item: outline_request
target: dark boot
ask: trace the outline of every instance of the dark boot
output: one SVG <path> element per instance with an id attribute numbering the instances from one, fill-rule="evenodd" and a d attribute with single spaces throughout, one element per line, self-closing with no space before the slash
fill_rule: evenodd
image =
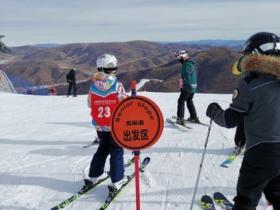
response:
<path id="1" fill-rule="evenodd" d="M 200 123 L 199 119 L 200 118 L 196 117 L 193 118 L 190 117 L 186 120 L 191 122 L 194 123 Z"/>
<path id="2" fill-rule="evenodd" d="M 185 126 L 185 120 L 182 118 L 177 118 L 176 122 L 177 124 Z"/>

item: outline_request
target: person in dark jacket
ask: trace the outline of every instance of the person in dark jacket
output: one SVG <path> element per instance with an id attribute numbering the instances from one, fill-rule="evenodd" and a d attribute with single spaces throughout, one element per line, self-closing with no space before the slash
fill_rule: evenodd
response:
<path id="1" fill-rule="evenodd" d="M 67 96 L 68 98 L 71 94 L 73 88 L 73 96 L 75 97 L 77 96 L 76 83 L 76 69 L 74 68 L 72 68 L 68 73 L 66 76 L 66 79 L 68 83 L 68 89 Z"/>
<path id="2" fill-rule="evenodd" d="M 237 185 L 237 194 L 234 199 L 234 206 L 232 210 L 255 210 L 263 192 L 268 201 L 272 204 L 274 210 L 280 210 L 280 130 L 279 128 L 280 120 L 280 39 L 276 34 L 265 32 L 262 32 L 252 35 L 245 44 L 243 51 L 244 55 L 238 62 L 239 70 L 245 72 L 246 76 L 240 81 L 238 88 L 233 91 L 233 100 L 228 109 L 224 110 L 216 103 L 212 103 L 207 107 L 206 115 L 215 121 L 218 125 L 229 128 L 235 127 L 244 121 L 244 129 L 246 136 L 246 147 L 242 164 L 239 174 Z"/>
<path id="3" fill-rule="evenodd" d="M 200 122 L 197 116 L 196 110 L 193 102 L 193 98 L 194 94 L 196 91 L 197 87 L 197 83 L 196 70 L 193 62 L 185 51 L 180 51 L 178 55 L 175 56 L 178 58 L 182 65 L 181 70 L 181 74 L 182 86 L 180 91 L 181 91 L 180 95 L 178 99 L 177 112 L 177 123 L 183 125 L 185 125 L 184 115 L 185 113 L 185 102 L 187 103 L 187 107 L 190 114 L 190 117 L 186 120 L 193 122 L 198 123 Z"/>

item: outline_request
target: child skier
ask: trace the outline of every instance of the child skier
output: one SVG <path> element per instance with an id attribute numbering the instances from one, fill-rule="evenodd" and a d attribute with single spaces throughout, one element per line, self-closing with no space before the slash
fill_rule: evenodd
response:
<path id="1" fill-rule="evenodd" d="M 118 82 L 116 77 L 117 69 L 117 60 L 115 56 L 111 54 L 103 54 L 97 58 L 97 66 L 98 72 L 94 75 L 88 96 L 88 105 L 91 109 L 92 122 L 96 129 L 99 141 L 99 146 L 93 157 L 90 165 L 84 171 L 84 179 L 86 184 L 92 184 L 97 182 L 108 175 L 104 170 L 106 160 L 108 155 L 110 154 L 110 175 L 112 183 L 112 187 L 118 190 L 127 179 L 124 175 L 123 149 L 116 143 L 111 134 L 111 126 L 110 126 L 112 114 L 120 100 L 124 99 L 126 97 L 126 93 L 122 84 Z"/>
<path id="2" fill-rule="evenodd" d="M 210 104 L 207 109 L 206 115 L 215 121 L 218 125 L 229 128 L 237 126 L 244 121 L 244 128 L 246 135 L 246 149 L 239 175 L 237 186 L 237 194 L 234 200 L 235 202 L 232 210 L 255 210 L 263 192 L 267 199 L 273 206 L 273 210 L 280 210 L 280 131 L 279 127 L 280 121 L 280 46 L 280 38 L 273 33 L 262 32 L 252 35 L 245 44 L 243 52 L 244 56 L 239 62 L 239 69 L 247 74 L 239 84 L 238 88 L 233 91 L 233 101 L 229 108 L 224 111 L 217 103 Z"/>

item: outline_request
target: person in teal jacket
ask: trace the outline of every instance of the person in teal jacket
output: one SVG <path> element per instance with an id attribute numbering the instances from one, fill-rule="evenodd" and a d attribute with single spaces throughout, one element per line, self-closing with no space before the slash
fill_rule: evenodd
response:
<path id="1" fill-rule="evenodd" d="M 185 123 L 184 117 L 185 111 L 185 102 L 187 103 L 187 107 L 190 114 L 190 117 L 186 120 L 196 123 L 200 123 L 199 119 L 198 119 L 195 107 L 193 101 L 193 97 L 197 89 L 197 81 L 196 70 L 193 62 L 185 51 L 180 51 L 176 57 L 178 58 L 182 65 L 181 70 L 181 82 L 182 80 L 181 88 L 181 92 L 178 100 L 177 113 L 177 123 L 184 125 Z"/>

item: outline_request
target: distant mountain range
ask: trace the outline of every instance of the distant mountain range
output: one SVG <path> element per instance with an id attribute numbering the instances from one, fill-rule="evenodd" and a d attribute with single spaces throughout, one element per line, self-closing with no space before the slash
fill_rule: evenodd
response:
<path id="1" fill-rule="evenodd" d="M 49 43 L 45 43 L 47 44 L 40 44 L 32 45 L 36 47 L 47 48 L 52 48 L 60 46 L 62 44 Z"/>
<path id="2" fill-rule="evenodd" d="M 246 40 L 222 40 L 218 39 L 216 40 L 208 39 L 210 40 L 206 40 L 188 41 L 175 41 L 171 42 L 167 41 L 163 42 L 159 42 L 159 43 L 166 44 L 171 44 L 173 43 L 178 44 L 197 45 L 206 45 L 216 47 L 223 47 L 221 46 L 228 47 L 239 47 L 244 45 L 245 41 Z M 45 48 L 51 48 L 59 46 L 63 44 L 53 43 L 43 43 L 41 44 L 37 44 L 33 45 L 33 46 Z"/>
<path id="3" fill-rule="evenodd" d="M 174 42 L 177 43 L 192 45 L 206 45 L 216 47 L 223 47 L 221 46 L 228 47 L 240 47 L 244 45 L 245 41 L 246 40 L 200 40 L 196 41 L 184 41 Z M 166 42 L 164 43 L 168 43 L 170 42 Z"/>
<path id="4" fill-rule="evenodd" d="M 144 41 L 116 42 L 106 43 L 78 43 L 61 45 L 53 44 L 48 44 L 29 46 L 16 47 L 12 48 L 13 55 L 8 57 L 8 61 L 0 66 L 11 79 L 16 87 L 37 86 L 47 85 L 52 86 L 56 86 L 59 94 L 66 94 L 66 89 L 65 76 L 71 67 L 78 68 L 77 77 L 79 81 L 78 87 L 80 93 L 87 93 L 93 73 L 96 72 L 96 58 L 101 54 L 105 52 L 113 53 L 119 59 L 119 68 L 118 72 L 120 80 L 123 82 L 127 89 L 129 89 L 130 80 L 134 79 L 139 82 L 142 79 L 156 79 L 145 84 L 142 89 L 149 91 L 157 91 L 164 92 L 179 91 L 178 86 L 178 80 L 180 76 L 180 63 L 175 59 L 174 54 L 177 50 L 186 49 L 192 57 L 196 64 L 198 75 L 198 88 L 200 92 L 204 92 L 227 93 L 231 92 L 238 82 L 238 78 L 234 78 L 230 72 L 231 66 L 240 54 L 239 53 L 242 44 L 236 41 L 236 45 L 229 45 L 230 41 L 224 41 L 224 43 L 228 43 L 227 47 L 217 47 L 211 46 L 215 43 L 223 46 L 223 41 L 217 40 L 218 41 L 208 40 L 210 41 L 188 42 L 164 43 Z M 0 56 L 5 61 L 5 55 L 0 55 Z"/>

